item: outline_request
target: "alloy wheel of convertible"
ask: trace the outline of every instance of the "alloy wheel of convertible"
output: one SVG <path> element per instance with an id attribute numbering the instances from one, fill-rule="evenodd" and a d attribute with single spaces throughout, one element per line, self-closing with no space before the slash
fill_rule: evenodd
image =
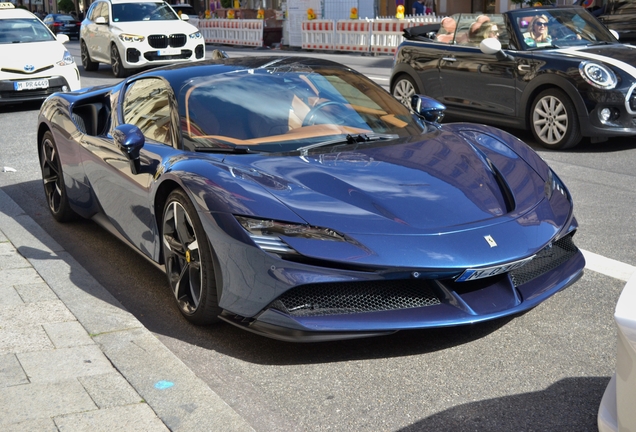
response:
<path id="1" fill-rule="evenodd" d="M 540 144 L 546 148 L 553 149 L 564 149 L 572 147 L 579 143 L 581 139 L 581 133 L 575 107 L 566 94 L 559 90 L 555 89 L 548 89 L 539 94 L 532 105 L 531 114 L 531 128 L 534 136 Z"/>
<path id="2" fill-rule="evenodd" d="M 181 313 L 190 321 L 199 325 L 204 325 L 216 322 L 221 311 L 218 307 L 214 267 L 211 248 L 195 209 L 185 193 L 181 190 L 177 189 L 170 194 L 164 207 L 162 225 L 162 245 L 167 276 Z"/>
<path id="3" fill-rule="evenodd" d="M 403 104 L 409 108 L 411 107 L 411 99 L 415 94 L 419 94 L 420 92 L 413 80 L 409 76 L 403 75 L 398 80 L 395 84 L 393 90 L 393 96 L 397 99 Z"/>
<path id="4" fill-rule="evenodd" d="M 123 65 L 122 66 L 122 61 L 117 47 L 114 43 L 111 46 L 111 67 L 114 75 L 118 78 L 125 78 L 127 75 L 127 71 Z"/>
<path id="5" fill-rule="evenodd" d="M 91 60 L 86 43 L 82 40 L 81 47 L 81 59 L 82 65 L 85 71 L 95 71 L 99 68 L 99 63 Z"/>
<path id="6" fill-rule="evenodd" d="M 50 132 L 46 132 L 43 137 L 40 148 L 41 153 L 40 157 L 43 182 L 44 189 L 49 209 L 53 217 L 59 222 L 66 222 L 74 219 L 78 216 L 71 208 L 68 199 L 63 177 L 63 173 L 56 145 L 53 136 Z"/>

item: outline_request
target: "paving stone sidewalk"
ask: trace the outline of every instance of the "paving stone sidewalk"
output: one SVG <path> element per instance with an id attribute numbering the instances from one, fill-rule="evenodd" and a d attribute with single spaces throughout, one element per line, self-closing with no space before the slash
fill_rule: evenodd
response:
<path id="1" fill-rule="evenodd" d="M 0 430 L 4 432 L 88 431 L 253 431 L 252 427 L 190 370 L 132 315 L 127 311 L 0 189 Z"/>

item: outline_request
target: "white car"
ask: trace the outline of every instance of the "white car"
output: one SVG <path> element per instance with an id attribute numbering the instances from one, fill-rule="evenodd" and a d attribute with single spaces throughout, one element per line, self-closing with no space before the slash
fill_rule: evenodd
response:
<path id="1" fill-rule="evenodd" d="M 205 41 L 200 31 L 187 21 L 188 17 L 185 13 L 180 16 L 164 1 L 150 0 L 97 0 L 91 5 L 81 26 L 80 35 L 82 66 L 88 71 L 95 71 L 101 63 L 110 64 L 114 75 L 119 78 L 126 77 L 133 70 L 147 67 L 204 60 L 205 56 Z"/>
<path id="2" fill-rule="evenodd" d="M 79 71 L 73 58 L 63 44 L 69 40 L 68 35 L 55 35 L 33 14 L 23 9 L 15 8 L 12 3 L 4 2 L 0 4 L 0 104 L 9 104 L 44 99 L 54 92 L 66 92 L 81 89 Z"/>
<path id="3" fill-rule="evenodd" d="M 616 371 L 606 389 L 601 402 L 598 414 L 598 427 L 600 432 L 636 431 L 636 272 L 627 283 L 621 294 L 616 307 L 614 316 L 618 331 Z"/>

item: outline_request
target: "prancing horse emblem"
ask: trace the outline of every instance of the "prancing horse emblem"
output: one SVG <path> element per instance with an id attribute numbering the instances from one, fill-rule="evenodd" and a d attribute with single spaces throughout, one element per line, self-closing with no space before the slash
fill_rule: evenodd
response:
<path id="1" fill-rule="evenodd" d="M 497 246 L 497 244 L 493 238 L 492 236 L 488 235 L 483 237 L 485 238 L 486 242 L 487 241 L 491 248 Z"/>

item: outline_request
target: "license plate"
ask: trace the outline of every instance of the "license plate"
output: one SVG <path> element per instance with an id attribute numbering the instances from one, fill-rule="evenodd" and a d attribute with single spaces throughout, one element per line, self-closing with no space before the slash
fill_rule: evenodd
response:
<path id="1" fill-rule="evenodd" d="M 459 282 L 470 281 L 502 274 L 518 268 L 524 265 L 534 258 L 534 256 L 531 257 L 502 265 L 484 268 L 470 269 L 465 270 L 456 281 Z"/>
<path id="2" fill-rule="evenodd" d="M 18 81 L 14 83 L 14 89 L 17 91 L 27 90 L 40 89 L 45 89 L 49 87 L 49 79 L 39 79 L 41 80 Z"/>
<path id="3" fill-rule="evenodd" d="M 70 28 L 72 28 L 76 26 L 75 24 L 66 24 L 65 27 Z"/>
<path id="4" fill-rule="evenodd" d="M 168 48 L 166 49 L 162 49 L 157 51 L 157 54 L 160 56 L 175 55 L 181 54 L 181 49 L 177 48 Z"/>

